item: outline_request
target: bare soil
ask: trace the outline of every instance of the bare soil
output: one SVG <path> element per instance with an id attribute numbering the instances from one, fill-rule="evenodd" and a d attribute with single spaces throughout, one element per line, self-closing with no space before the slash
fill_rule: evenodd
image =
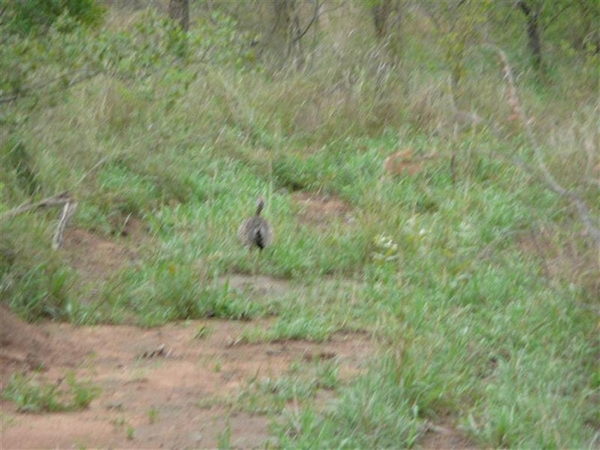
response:
<path id="1" fill-rule="evenodd" d="M 72 448 L 216 448 L 229 434 L 228 443 L 235 448 L 257 448 L 276 443 L 270 432 L 271 417 L 249 412 L 236 406 L 236 398 L 254 381 L 285 376 L 293 364 L 306 364 L 319 359 L 333 359 L 338 364 L 341 381 L 349 384 L 362 371 L 373 352 L 372 342 L 366 334 L 338 334 L 325 343 L 287 341 L 247 345 L 240 337 L 248 327 L 270 327 L 271 321 L 242 322 L 210 320 L 173 323 L 159 328 L 147 329 L 134 326 L 97 326 L 79 327 L 57 323 L 27 324 L 18 319 L 5 306 L 0 306 L 0 388 L 5 388 L 12 373 L 39 373 L 40 379 L 54 384 L 72 370 L 78 380 L 85 380 L 100 388 L 101 393 L 86 410 L 66 413 L 25 414 L 17 411 L 14 404 L 6 400 L 0 402 L 1 436 L 0 449 Z M 69 260 L 85 283 L 97 283 L 136 260 L 135 236 L 128 240 L 113 241 L 75 228 L 66 234 L 65 249 Z M 338 199 L 302 194 L 295 199 L 302 206 L 300 220 L 320 226 L 333 219 L 349 220 L 351 209 Z M 249 288 L 259 295 L 283 295 L 288 289 L 286 282 L 263 276 L 234 275 L 227 280 L 235 288 Z M 426 433 L 421 446 L 425 448 L 473 448 L 463 435 L 451 427 L 434 426 Z M 331 399 L 331 391 L 317 393 L 317 401 Z M 140 233 L 143 227 L 134 224 L 131 233 Z"/>
<path id="2" fill-rule="evenodd" d="M 335 221 L 342 221 L 350 224 L 354 219 L 351 207 L 340 199 L 333 196 L 322 195 L 314 193 L 300 191 L 293 194 L 295 202 L 299 207 L 298 218 L 299 222 L 308 225 L 319 227 L 324 227 Z"/>
<path id="3" fill-rule="evenodd" d="M 257 325 L 249 322 L 209 321 L 193 321 L 148 330 L 132 326 L 100 326 L 76 328 L 66 324 L 47 323 L 36 327 L 36 340 L 12 342 L 3 346 L 3 352 L 22 356 L 8 361 L 25 361 L 23 354 L 27 351 L 47 369 L 43 377 L 50 383 L 56 382 L 69 370 L 74 370 L 78 380 L 89 380 L 101 389 L 101 395 L 85 411 L 69 413 L 19 414 L 10 402 L 2 402 L 2 448 L 70 448 L 74 446 L 126 448 L 215 448 L 228 426 L 231 430 L 230 445 L 240 448 L 262 447 L 269 438 L 269 417 L 237 411 L 234 404 L 236 396 L 246 387 L 251 379 L 276 378 L 288 372 L 292 363 L 312 360 L 319 357 L 336 358 L 343 377 L 351 377 L 360 371 L 369 351 L 369 345 L 363 336 L 341 335 L 326 343 L 286 342 L 252 345 L 238 343 L 238 339 L 245 328 Z M 30 370 L 32 366 L 25 363 L 11 367 L 18 370 Z M 11 369 L 3 358 L 3 381 Z M 196 337 L 201 329 L 209 330 L 205 337 Z M 12 327 L 12 332 L 19 335 L 21 330 Z M 21 324 L 24 329 L 30 329 L 31 325 Z"/>

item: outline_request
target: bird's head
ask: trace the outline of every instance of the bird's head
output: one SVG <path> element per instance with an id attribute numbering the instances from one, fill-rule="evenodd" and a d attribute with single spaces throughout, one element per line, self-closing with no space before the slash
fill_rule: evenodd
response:
<path id="1" fill-rule="evenodd" d="M 265 204 L 265 201 L 263 197 L 261 196 L 257 198 L 256 205 L 257 209 L 256 211 L 256 215 L 259 215 L 263 209 Z"/>

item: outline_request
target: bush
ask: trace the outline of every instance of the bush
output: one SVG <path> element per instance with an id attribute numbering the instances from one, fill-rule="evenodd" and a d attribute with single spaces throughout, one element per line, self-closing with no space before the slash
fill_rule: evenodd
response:
<path id="1" fill-rule="evenodd" d="M 92 26 L 100 23 L 104 13 L 104 9 L 97 4 L 95 0 L 28 0 L 24 1 L 8 1 L 7 9 L 4 13 L 8 18 L 7 25 L 9 30 L 15 33 L 24 34 L 35 33 L 45 30 L 56 22 L 63 15 L 78 23 Z"/>

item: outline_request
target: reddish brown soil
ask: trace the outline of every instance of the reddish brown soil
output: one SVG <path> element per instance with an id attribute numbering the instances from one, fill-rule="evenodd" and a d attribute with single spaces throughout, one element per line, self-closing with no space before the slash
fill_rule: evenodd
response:
<path id="1" fill-rule="evenodd" d="M 25 323 L 18 318 L 4 305 L 0 305 L 0 388 L 4 388 L 13 372 L 17 372 L 37 370 L 47 370 L 50 364 L 56 364 L 66 367 L 75 367 L 77 359 L 83 357 L 87 351 L 73 345 L 69 338 L 65 336 L 52 336 L 42 327 Z"/>
<path id="2" fill-rule="evenodd" d="M 120 270 L 123 266 L 134 261 L 137 257 L 137 253 L 131 245 L 131 240 L 123 239 L 118 243 L 102 237 L 88 231 L 80 229 L 67 230 L 65 234 L 64 250 L 72 267 L 76 269 L 82 276 L 83 281 L 92 283 L 104 280 L 109 276 Z M 135 229 L 139 229 L 138 225 L 132 225 L 136 227 Z M 132 224 L 136 224 L 138 222 L 131 221 Z"/>
<path id="3" fill-rule="evenodd" d="M 352 210 L 349 205 L 336 197 L 307 192 L 295 192 L 294 199 L 299 208 L 298 216 L 299 222 L 312 226 L 323 227 L 334 221 L 353 222 Z"/>
<path id="4" fill-rule="evenodd" d="M 447 426 L 430 426 L 421 442 L 419 447 L 423 449 L 438 450 L 462 449 L 467 450 L 475 449 L 477 448 L 464 434 L 459 431 L 451 423 Z"/>
<path id="5" fill-rule="evenodd" d="M 410 148 L 391 154 L 384 160 L 384 172 L 389 175 L 402 177 L 403 176 L 412 176 L 422 171 L 428 161 L 438 158 L 438 155 L 434 153 L 419 156 L 413 155 L 413 150 Z"/>
<path id="6" fill-rule="evenodd" d="M 133 448 L 215 448 L 227 426 L 231 431 L 230 444 L 239 448 L 251 448 L 264 445 L 269 437 L 269 417 L 239 411 L 235 403 L 236 396 L 246 388 L 251 380 L 280 377 L 288 372 L 292 363 L 308 364 L 315 358 L 334 358 L 339 365 L 342 378 L 347 380 L 359 371 L 369 352 L 369 345 L 364 336 L 339 335 L 327 343 L 287 342 L 253 345 L 236 343 L 244 329 L 258 324 L 221 321 L 205 321 L 173 324 L 153 329 L 142 329 L 131 326 L 104 326 L 76 328 L 70 325 L 50 323 L 35 327 L 38 335 L 46 338 L 41 348 L 35 340 L 34 349 L 54 350 L 50 353 L 37 354 L 48 369 L 43 375 L 45 380 L 52 383 L 63 377 L 67 369 L 75 371 L 78 380 L 88 380 L 101 389 L 101 395 L 85 411 L 69 413 L 21 414 L 7 401 L 2 402 L 2 448 L 63 448 L 75 446 Z M 3 351 L 18 352 L 19 344 L 27 347 L 32 341 L 20 341 L 3 346 Z M 206 337 L 197 338 L 198 330 L 204 327 L 209 330 Z M 26 330 L 31 325 L 21 324 Z"/>

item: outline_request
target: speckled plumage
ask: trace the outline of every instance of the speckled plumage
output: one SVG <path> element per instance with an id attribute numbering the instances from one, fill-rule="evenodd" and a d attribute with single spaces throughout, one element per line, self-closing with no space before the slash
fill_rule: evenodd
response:
<path id="1" fill-rule="evenodd" d="M 238 237 L 244 245 L 250 248 L 257 247 L 261 250 L 268 246 L 272 243 L 273 235 L 273 230 L 270 224 L 259 215 L 264 207 L 264 199 L 260 198 L 257 201 L 257 207 L 255 215 L 244 220 L 238 230 Z"/>

